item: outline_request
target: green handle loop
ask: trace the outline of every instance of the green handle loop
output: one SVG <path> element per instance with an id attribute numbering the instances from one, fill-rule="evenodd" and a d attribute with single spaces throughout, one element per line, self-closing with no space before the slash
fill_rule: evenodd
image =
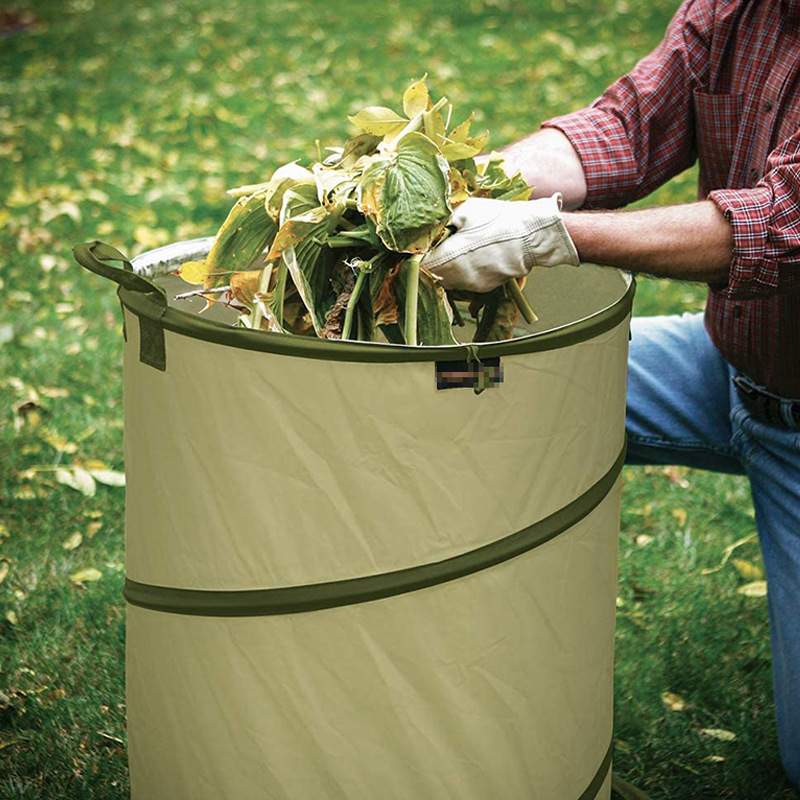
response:
<path id="1" fill-rule="evenodd" d="M 96 240 L 89 242 L 76 244 L 73 248 L 73 256 L 80 265 L 94 273 L 115 282 L 126 289 L 147 294 L 154 294 L 161 297 L 166 307 L 166 296 L 164 290 L 159 286 L 143 276 L 133 271 L 131 263 L 126 256 L 111 245 Z M 116 267 L 107 262 L 122 261 L 122 267 Z"/>
<path id="2" fill-rule="evenodd" d="M 164 331 L 160 320 L 168 308 L 168 304 L 166 294 L 162 287 L 134 271 L 131 263 L 124 254 L 108 244 L 95 240 L 91 242 L 77 244 L 73 248 L 73 256 L 79 264 L 94 273 L 117 283 L 121 288 L 147 296 L 157 304 L 156 318 L 144 317 L 139 318 L 140 336 L 139 357 L 142 362 L 161 371 L 166 371 L 166 351 Z M 112 266 L 109 262 L 122 262 L 122 267 Z M 124 320 L 124 307 L 123 310 L 123 332 L 127 341 Z"/>

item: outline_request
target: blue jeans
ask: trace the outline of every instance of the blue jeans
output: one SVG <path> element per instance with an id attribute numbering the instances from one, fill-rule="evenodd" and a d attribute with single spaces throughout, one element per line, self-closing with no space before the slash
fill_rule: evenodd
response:
<path id="1" fill-rule="evenodd" d="M 758 528 L 766 570 L 777 725 L 782 763 L 794 788 L 800 790 L 800 432 L 757 421 L 743 406 L 732 382 L 733 370 L 714 347 L 705 330 L 701 314 L 676 316 L 633 318 L 627 393 L 628 464 L 674 464 L 749 476 Z"/>

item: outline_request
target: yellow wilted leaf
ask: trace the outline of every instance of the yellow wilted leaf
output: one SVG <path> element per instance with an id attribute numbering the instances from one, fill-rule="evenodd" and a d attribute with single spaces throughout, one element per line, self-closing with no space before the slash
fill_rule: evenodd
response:
<path id="1" fill-rule="evenodd" d="M 74 583 L 81 583 L 94 581 L 98 580 L 102 577 L 102 573 L 98 569 L 91 567 L 80 570 L 70 575 L 70 580 Z"/>
<path id="2" fill-rule="evenodd" d="M 675 519 L 680 527 L 684 527 L 686 523 L 687 519 L 687 513 L 685 509 L 681 508 L 676 508 L 672 510 L 672 514 Z"/>
<path id="3" fill-rule="evenodd" d="M 721 741 L 734 741 L 737 737 L 735 733 L 724 729 L 701 729 L 699 732 L 702 737 L 711 738 Z"/>
<path id="4" fill-rule="evenodd" d="M 430 105 L 430 99 L 426 84 L 427 72 L 422 78 L 412 84 L 405 92 L 403 96 L 403 105 L 404 113 L 409 119 L 427 110 Z"/>
<path id="5" fill-rule="evenodd" d="M 205 260 L 201 261 L 187 261 L 182 264 L 179 271 L 180 277 L 188 283 L 195 284 L 201 284 L 205 282 L 208 272 Z"/>
<path id="6" fill-rule="evenodd" d="M 687 705 L 684 699 L 680 696 L 671 692 L 666 691 L 661 693 L 661 698 L 664 705 L 670 710 L 676 712 L 681 712 L 687 709 Z"/>
<path id="7" fill-rule="evenodd" d="M 375 135 L 383 136 L 399 132 L 410 121 L 388 108 L 372 106 L 364 109 L 353 116 L 347 117 L 351 122 L 365 132 Z"/>
<path id="8" fill-rule="evenodd" d="M 645 547 L 653 541 L 653 537 L 649 535 L 645 534 L 638 534 L 635 538 L 635 542 L 637 546 L 641 547 Z"/>
<path id="9" fill-rule="evenodd" d="M 76 531 L 63 542 L 62 545 L 63 549 L 68 550 L 73 550 L 80 546 L 83 540 L 82 534 Z"/>
<path id="10" fill-rule="evenodd" d="M 90 539 L 94 537 L 99 531 L 103 527 L 103 522 L 99 520 L 96 520 L 89 523 L 87 527 L 87 535 Z"/>
<path id="11" fill-rule="evenodd" d="M 737 593 L 739 593 L 749 597 L 763 597 L 767 595 L 768 590 L 766 581 L 760 580 L 743 585 L 737 589 Z"/>
<path id="12" fill-rule="evenodd" d="M 763 581 L 764 577 L 763 570 L 757 565 L 745 560 L 739 559 L 732 559 L 731 563 L 743 578 L 750 581 Z"/>
<path id="13" fill-rule="evenodd" d="M 720 763 L 726 760 L 724 757 L 717 755 L 711 755 L 703 759 L 703 762 L 708 763 Z"/>
<path id="14" fill-rule="evenodd" d="M 107 464 L 103 461 L 98 459 L 87 459 L 82 462 L 85 469 L 89 471 L 98 470 L 107 470 L 108 468 Z"/>
<path id="15" fill-rule="evenodd" d="M 8 610 L 5 615 L 6 620 L 13 625 L 18 625 L 18 618 L 16 612 L 12 610 Z"/>
<path id="16" fill-rule="evenodd" d="M 0 583 L 1 585 L 9 573 L 10 566 L 8 562 L 2 562 L 0 565 Z"/>
<path id="17" fill-rule="evenodd" d="M 0 524 L 0 539 L 10 536 L 9 532 L 7 528 L 4 524 Z"/>
<path id="18" fill-rule="evenodd" d="M 67 439 L 56 432 L 52 431 L 43 431 L 41 435 L 42 439 L 49 444 L 56 450 L 68 454 L 74 454 L 78 449 L 77 445 L 67 440 Z"/>

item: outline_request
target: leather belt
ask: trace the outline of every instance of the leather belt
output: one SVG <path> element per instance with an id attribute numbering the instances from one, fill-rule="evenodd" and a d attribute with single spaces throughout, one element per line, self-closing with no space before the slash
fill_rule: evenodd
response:
<path id="1" fill-rule="evenodd" d="M 745 408 L 756 418 L 766 423 L 789 429 L 800 430 L 800 400 L 784 398 L 772 393 L 750 381 L 747 377 L 738 374 L 733 376 L 733 382 Z"/>

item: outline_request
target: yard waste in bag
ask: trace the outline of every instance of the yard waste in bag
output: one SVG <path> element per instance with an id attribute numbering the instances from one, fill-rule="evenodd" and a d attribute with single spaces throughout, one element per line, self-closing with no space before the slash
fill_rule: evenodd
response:
<path id="1" fill-rule="evenodd" d="M 447 224 L 454 209 L 469 197 L 527 201 L 532 191 L 519 174 L 507 176 L 502 157 L 494 154 L 479 164 L 474 160 L 488 140 L 488 132 L 474 137 L 470 132 L 472 116 L 456 125 L 446 98 L 432 102 L 424 77 L 405 90 L 402 114 L 385 107 L 368 107 L 349 119 L 361 132 L 308 167 L 295 162 L 282 166 L 265 182 L 232 189 L 229 193 L 237 198 L 205 258 L 184 263 L 179 272 L 186 281 L 203 287 L 183 295 L 203 294 L 210 302 L 230 304 L 240 312 L 237 324 L 251 329 L 328 338 L 430 345 L 456 344 L 453 326 L 468 314 L 479 323 L 472 331 L 480 342 L 511 338 L 519 313 L 530 323 L 536 316 L 520 289 L 526 279 L 511 281 L 489 293 L 444 292 L 436 276 L 420 263 L 427 252 L 449 234 Z"/>
<path id="2" fill-rule="evenodd" d="M 133 800 L 287 800 L 374 799 L 609 800 L 611 793 L 613 646 L 621 468 L 624 460 L 625 378 L 633 282 L 619 271 L 588 265 L 537 270 L 520 290 L 535 301 L 539 320 L 516 319 L 512 339 L 473 342 L 482 320 L 465 320 L 466 342 L 444 344 L 343 340 L 241 326 L 242 309 L 199 295 L 180 300 L 187 284 L 178 276 L 186 262 L 207 264 L 219 237 L 172 244 L 130 260 L 99 241 L 75 246 L 79 263 L 117 283 L 124 319 L 128 746 Z"/>

